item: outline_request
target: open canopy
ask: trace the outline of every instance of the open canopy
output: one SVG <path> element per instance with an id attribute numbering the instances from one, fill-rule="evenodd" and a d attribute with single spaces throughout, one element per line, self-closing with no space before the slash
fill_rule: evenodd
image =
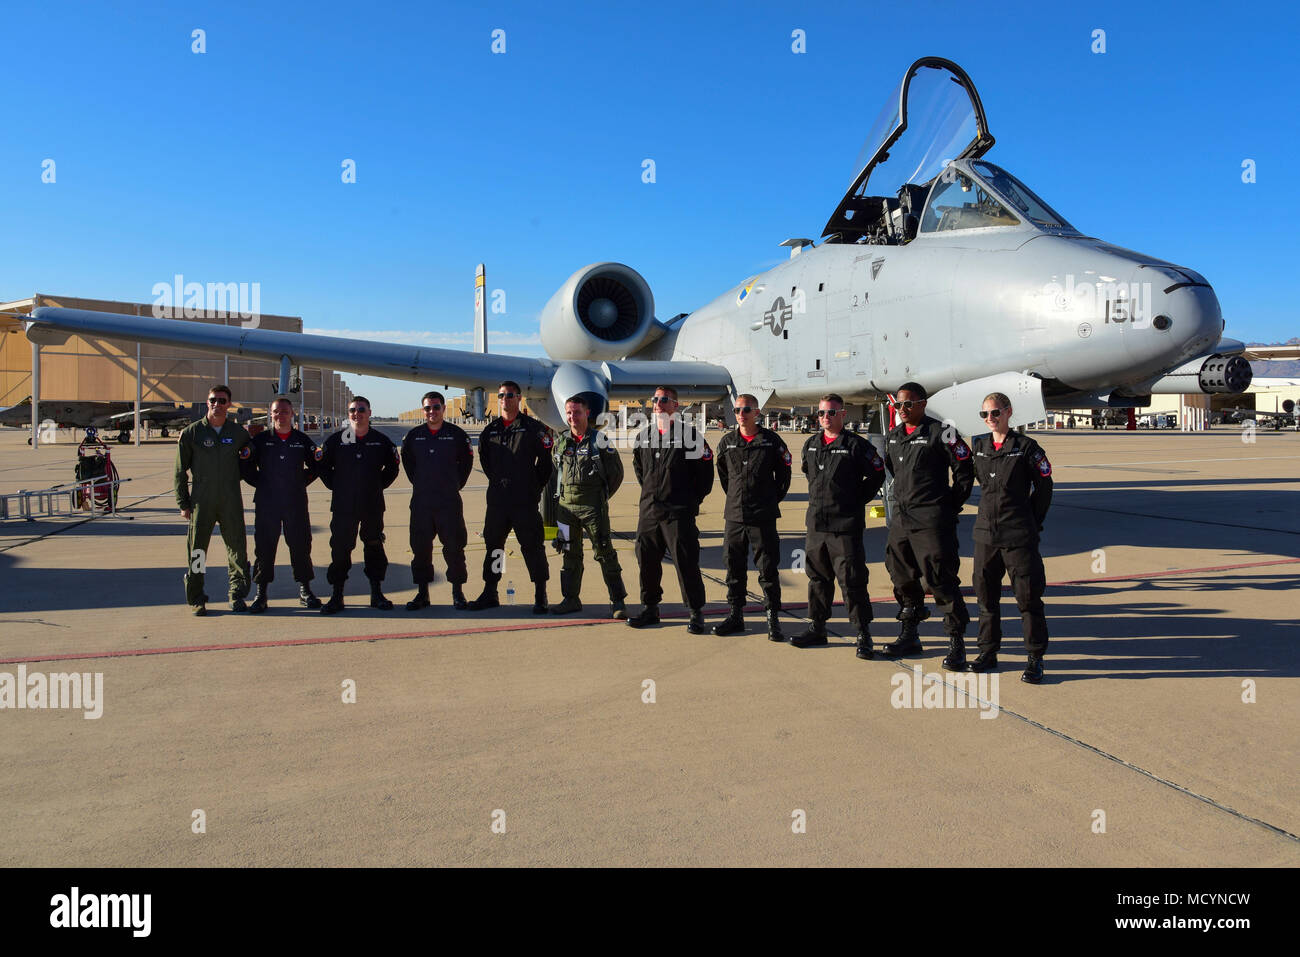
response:
<path id="1" fill-rule="evenodd" d="M 842 241 L 856 241 L 864 236 L 867 223 L 879 221 L 882 203 L 896 203 L 905 186 L 923 187 L 935 178 L 950 160 L 981 157 L 993 144 L 982 105 L 972 81 L 958 65 L 941 57 L 924 57 L 912 63 L 878 115 L 858 157 L 850 186 L 821 235 L 839 234 Z"/>

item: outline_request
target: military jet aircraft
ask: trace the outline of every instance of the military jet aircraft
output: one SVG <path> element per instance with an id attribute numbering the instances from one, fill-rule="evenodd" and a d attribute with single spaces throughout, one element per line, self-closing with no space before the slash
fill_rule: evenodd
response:
<path id="1" fill-rule="evenodd" d="M 118 442 L 123 443 L 129 442 L 134 424 L 134 403 L 121 401 L 77 401 L 41 400 L 38 411 L 42 421 L 53 421 L 56 428 L 89 428 L 118 430 Z M 141 407 L 141 422 L 161 429 L 161 436 L 168 437 L 168 426 L 183 426 L 203 415 L 203 409 L 169 405 Z M 32 421 L 31 400 L 30 395 L 19 403 L 0 412 L 0 425 L 30 427 Z"/>
<path id="2" fill-rule="evenodd" d="M 26 334 L 35 342 L 61 341 L 71 334 L 180 345 L 227 355 L 280 360 L 282 371 L 306 362 L 352 372 L 476 389 L 516 379 L 540 418 L 559 426 L 566 397 L 585 392 L 598 410 L 610 399 L 644 399 L 657 384 L 673 385 L 685 400 L 722 401 L 746 391 L 775 406 L 815 405 L 819 395 L 833 390 L 861 408 L 879 402 L 911 379 L 930 391 L 929 413 L 952 420 L 967 435 L 985 431 L 976 413 L 986 392 L 1001 390 L 1013 398 L 1015 425 L 1042 419 L 1046 408 L 1141 407 L 1154 392 L 1242 392 L 1252 376 L 1242 343 L 1220 339 L 1224 323 L 1213 287 L 1195 270 L 1083 235 L 1015 176 L 982 158 L 994 143 L 980 98 L 967 74 L 952 61 L 929 56 L 910 64 L 871 130 L 849 186 L 817 242 L 786 239 L 791 258 L 767 272 L 746 278 L 695 312 L 659 321 L 649 283 L 631 266 L 603 261 L 575 271 L 551 298 L 541 316 L 541 338 L 549 358 L 516 357 L 53 308 L 36 308 Z"/>

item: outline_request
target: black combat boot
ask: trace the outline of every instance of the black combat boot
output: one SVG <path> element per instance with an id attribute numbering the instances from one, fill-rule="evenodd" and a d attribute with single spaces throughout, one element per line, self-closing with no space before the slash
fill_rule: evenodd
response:
<path id="1" fill-rule="evenodd" d="M 829 644 L 824 622 L 812 622 L 807 629 L 790 640 L 791 645 L 798 648 L 804 648 Z"/>
<path id="2" fill-rule="evenodd" d="M 618 598 L 611 598 L 611 618 L 617 620 L 627 620 L 627 614 L 625 600 L 622 596 Z"/>
<path id="3" fill-rule="evenodd" d="M 371 580 L 371 590 L 370 607 L 378 610 L 387 611 L 393 609 L 393 604 L 390 600 L 386 598 L 382 592 L 382 582 L 379 580 Z"/>
<path id="4" fill-rule="evenodd" d="M 304 582 L 300 584 L 299 602 L 303 606 L 309 609 L 320 609 L 322 604 L 319 598 L 315 596 L 309 584 Z"/>
<path id="5" fill-rule="evenodd" d="M 785 637 L 779 621 L 779 611 L 776 609 L 769 609 L 766 614 L 768 633 L 768 640 L 776 642 L 781 642 L 785 641 Z"/>
<path id="6" fill-rule="evenodd" d="M 999 666 L 996 651 L 991 649 L 987 649 L 981 651 L 975 660 L 970 663 L 969 670 L 977 673 L 997 671 Z"/>
<path id="7" fill-rule="evenodd" d="M 251 614 L 260 614 L 266 611 L 268 606 L 266 593 L 263 585 L 259 582 L 255 587 L 255 593 L 252 601 L 248 609 Z"/>
<path id="8" fill-rule="evenodd" d="M 660 623 L 659 609 L 657 604 L 648 604 L 643 606 L 643 608 L 641 612 L 627 620 L 628 626 L 639 629 Z"/>
<path id="9" fill-rule="evenodd" d="M 547 587 L 545 582 L 535 584 L 535 602 L 532 608 L 532 613 L 536 615 L 546 614 L 549 610 L 549 606 L 547 594 Z"/>
<path id="10" fill-rule="evenodd" d="M 345 606 L 343 598 L 343 594 L 344 588 L 342 584 L 334 584 L 330 599 L 320 608 L 320 613 L 324 615 L 334 615 L 344 610 Z"/>
<path id="11" fill-rule="evenodd" d="M 897 640 L 884 646 L 881 652 L 890 657 L 899 657 L 922 654 L 924 650 L 919 638 L 917 627 L 917 622 L 929 616 L 927 612 L 914 606 L 906 606 L 900 610 L 897 616 L 901 623 L 900 635 Z"/>
<path id="12" fill-rule="evenodd" d="M 417 611 L 430 606 L 430 602 L 427 583 L 422 583 L 417 586 L 417 592 L 414 598 L 406 603 L 406 609 L 409 611 Z"/>
<path id="13" fill-rule="evenodd" d="M 706 634 L 708 630 L 703 615 L 702 609 L 692 609 L 690 613 L 687 629 L 689 633 L 699 635 Z"/>
<path id="14" fill-rule="evenodd" d="M 457 583 L 452 585 L 452 590 L 453 608 L 457 610 L 464 610 L 468 608 L 468 602 L 465 597 L 462 584 Z"/>
<path id="15" fill-rule="evenodd" d="M 1033 684 L 1038 684 L 1042 682 L 1044 673 L 1043 670 L 1042 657 L 1038 655 L 1029 654 L 1026 668 L 1021 677 L 1022 681 Z"/>
<path id="16" fill-rule="evenodd" d="M 958 672 L 967 671 L 968 663 L 965 652 L 964 637 L 961 633 L 949 633 L 950 642 L 948 655 L 943 659 L 942 665 L 946 670 Z"/>
<path id="17" fill-rule="evenodd" d="M 743 613 L 743 604 L 733 604 L 728 618 L 711 628 L 713 635 L 723 636 L 745 632 L 745 625 Z"/>
<path id="18" fill-rule="evenodd" d="M 467 606 L 470 611 L 478 611 L 495 608 L 499 607 L 500 603 L 496 586 L 494 585 L 485 585 L 484 589 L 480 596 L 474 600 L 470 601 Z"/>
<path id="19" fill-rule="evenodd" d="M 856 657 L 863 660 L 872 660 L 874 657 L 874 647 L 872 637 L 870 636 L 868 626 L 864 624 L 859 627 L 856 645 Z"/>

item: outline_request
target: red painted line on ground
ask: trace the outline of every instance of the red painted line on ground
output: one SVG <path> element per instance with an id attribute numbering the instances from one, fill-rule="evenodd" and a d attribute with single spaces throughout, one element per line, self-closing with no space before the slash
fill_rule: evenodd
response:
<path id="1" fill-rule="evenodd" d="M 288 647 L 296 646 L 492 634 L 606 624 L 614 623 L 614 618 L 584 618 L 553 621 L 529 621 L 486 628 L 466 627 L 432 631 L 258 641 L 155 648 L 144 648 L 0 658 L 0 665 L 75 660 Z M 1300 563 L 1300 558 L 1177 569 L 1146 573 L 1067 580 L 1048 583 L 1048 587 L 1065 585 L 1137 580 L 1192 574 L 1238 570 Z M 687 612 L 664 613 L 665 619 L 686 618 Z M 893 594 L 870 599 L 874 603 L 885 603 L 893 600 Z M 807 608 L 806 603 L 783 604 L 784 609 Z M 716 613 L 722 609 L 705 609 Z"/>

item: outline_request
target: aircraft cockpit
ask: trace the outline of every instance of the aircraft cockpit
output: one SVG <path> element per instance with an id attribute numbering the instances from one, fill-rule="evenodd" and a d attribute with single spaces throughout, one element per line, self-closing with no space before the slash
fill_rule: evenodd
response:
<path id="1" fill-rule="evenodd" d="M 983 228 L 1027 226 L 1071 234 L 1075 230 L 1013 175 L 979 158 L 994 144 L 979 97 L 969 78 L 958 65 L 942 58 L 928 57 L 913 62 L 881 111 L 859 155 L 851 185 L 823 231 L 825 242 L 900 246 L 922 235 Z"/>

